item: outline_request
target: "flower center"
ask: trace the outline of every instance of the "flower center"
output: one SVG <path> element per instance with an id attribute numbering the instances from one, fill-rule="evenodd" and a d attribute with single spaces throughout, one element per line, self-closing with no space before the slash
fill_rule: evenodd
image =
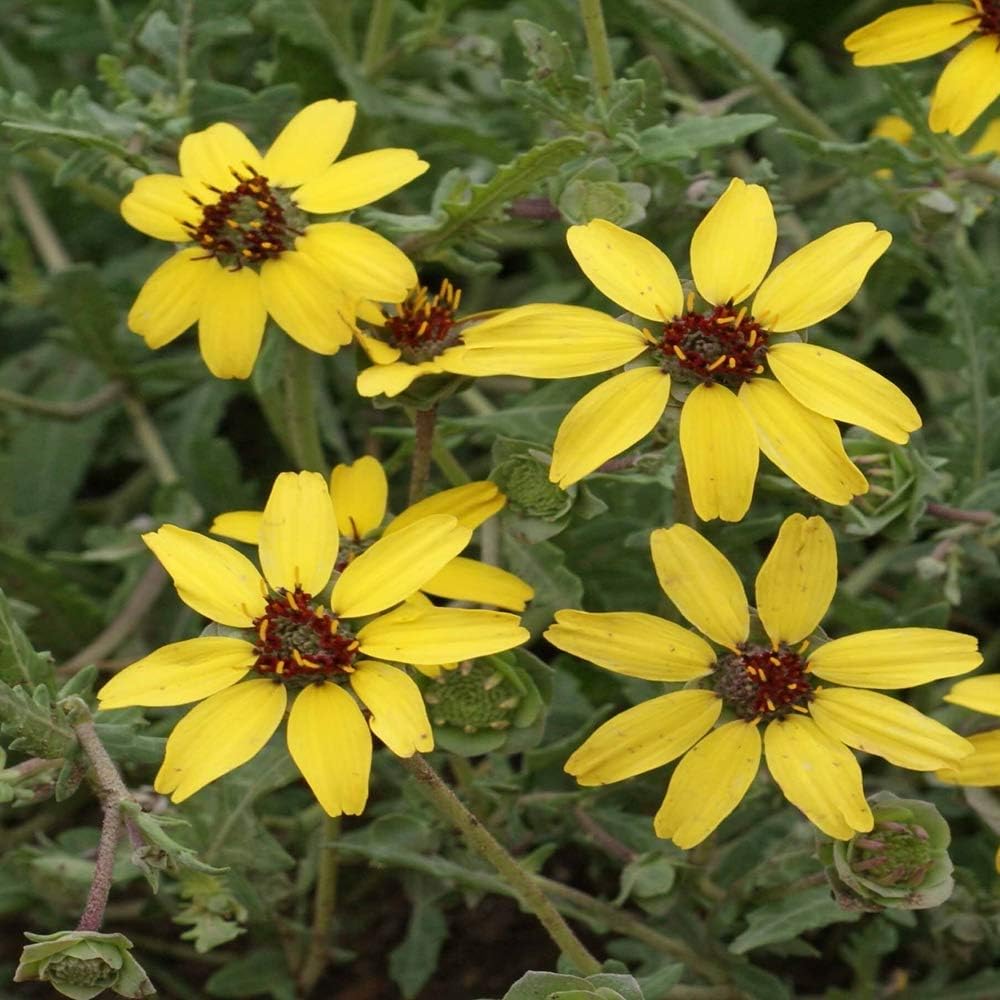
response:
<path id="1" fill-rule="evenodd" d="M 978 13 L 972 17 L 978 18 L 978 31 L 987 34 L 1000 35 L 1000 2 L 996 0 L 972 0 Z"/>
<path id="2" fill-rule="evenodd" d="M 398 307 L 395 315 L 387 317 L 383 330 L 387 342 L 401 350 L 403 360 L 409 363 L 417 363 L 433 358 L 460 341 L 455 326 L 455 315 L 461 299 L 461 290 L 454 287 L 447 278 L 441 282 L 440 291 L 431 298 L 427 287 L 421 285 Z"/>
<path id="3" fill-rule="evenodd" d="M 259 639 L 253 644 L 257 658 L 252 668 L 260 675 L 284 682 L 306 683 L 317 680 L 340 680 L 354 671 L 353 664 L 360 646 L 354 635 L 320 605 L 313 605 L 311 596 L 297 587 L 294 592 L 281 589 L 269 596 L 264 613 L 253 621 Z"/>
<path id="4" fill-rule="evenodd" d="M 804 645 L 795 650 L 783 645 L 776 650 L 758 646 L 744 646 L 740 652 L 724 656 L 717 662 L 714 678 L 715 691 L 740 718 L 750 720 L 760 719 L 764 721 L 785 718 L 794 711 L 806 713 L 806 706 L 815 696 L 808 675 L 808 666 L 801 655 Z"/>
<path id="5" fill-rule="evenodd" d="M 238 183 L 232 190 L 224 191 L 209 184 L 211 190 L 219 195 L 217 202 L 207 204 L 193 194 L 188 196 L 203 210 L 200 224 L 185 223 L 191 238 L 228 269 L 232 270 L 278 257 L 283 252 L 294 248 L 295 237 L 303 234 L 306 216 L 294 206 L 290 199 L 270 187 L 266 177 L 257 173 L 251 165 L 243 164 L 243 172 L 231 167 L 231 172 Z"/>
<path id="6" fill-rule="evenodd" d="M 710 312 L 694 312 L 694 296 L 692 292 L 688 297 L 686 312 L 665 323 L 655 347 L 662 369 L 686 381 L 717 382 L 736 387 L 762 373 L 767 347 L 767 334 L 744 306 L 736 310 L 731 304 L 715 306 Z"/>

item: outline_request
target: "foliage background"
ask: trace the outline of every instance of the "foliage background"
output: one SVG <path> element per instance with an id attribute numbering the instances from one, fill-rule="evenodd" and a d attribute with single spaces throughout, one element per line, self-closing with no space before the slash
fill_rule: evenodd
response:
<path id="1" fill-rule="evenodd" d="M 691 4 L 756 66 L 758 77 L 657 0 L 617 0 L 605 10 L 618 80 L 605 103 L 595 101 L 579 10 L 566 0 L 368 4 L 343 0 L 4 2 L 0 50 L 0 157 L 7 195 L 0 203 L 0 587 L 4 592 L 0 653 L 6 744 L 30 708 L 8 685 L 87 683 L 158 646 L 197 634 L 200 622 L 178 602 L 138 536 L 161 521 L 201 528 L 220 511 L 261 505 L 275 473 L 291 467 L 304 393 L 311 391 L 330 462 L 378 453 L 393 476 L 393 509 L 401 509 L 412 430 L 401 408 L 378 409 L 355 395 L 353 350 L 315 362 L 309 388 L 283 382 L 283 338 L 272 329 L 252 380 L 221 383 L 205 371 L 191 334 L 155 354 L 125 328 L 124 313 L 163 250 L 122 223 L 116 203 L 141 172 L 172 169 L 180 137 L 217 120 L 235 120 L 263 145 L 301 104 L 328 96 L 355 98 L 360 112 L 348 151 L 411 146 L 432 164 L 427 175 L 358 217 L 407 248 L 429 284 L 447 274 L 463 287 L 468 311 L 542 300 L 608 307 L 581 276 L 564 245 L 565 224 L 604 216 L 648 235 L 684 269 L 690 232 L 733 174 L 767 185 L 786 251 L 843 222 L 869 218 L 895 237 L 857 299 L 813 336 L 869 363 L 912 395 L 926 424 L 904 450 L 852 430 L 847 439 L 878 488 L 846 510 L 819 505 L 767 467 L 745 521 L 704 530 L 751 578 L 785 514 L 821 512 L 836 528 L 843 580 L 828 628 L 835 634 L 896 625 L 950 626 L 979 634 L 989 671 L 996 665 L 998 453 L 998 169 L 927 131 L 920 105 L 939 69 L 934 58 L 899 69 L 855 71 L 842 49 L 843 35 L 891 4 L 711 0 Z M 598 720 L 649 695 L 649 684 L 611 676 L 537 643 L 533 651 L 551 664 L 554 692 L 542 743 L 521 755 L 437 761 L 489 827 L 532 867 L 586 895 L 560 901 L 589 943 L 639 976 L 647 999 L 676 996 L 983 998 L 1000 994 L 1000 925 L 992 859 L 1000 818 L 997 799 L 866 760 L 866 787 L 931 799 L 951 822 L 959 883 L 953 899 L 932 912 L 861 915 L 838 910 L 819 878 L 810 829 L 765 777 L 709 842 L 687 855 L 653 836 L 649 819 L 664 791 L 662 771 L 605 789 L 577 790 L 560 765 Z M 176 809 L 148 789 L 176 710 L 101 716 L 104 741 L 145 803 L 191 824 L 176 835 L 224 875 L 183 872 L 151 892 L 124 847 L 105 928 L 125 932 L 164 997 L 292 996 L 307 940 L 322 816 L 278 745 Z M 344 999 L 500 996 L 525 968 L 553 968 L 555 952 L 497 879 L 437 820 L 391 756 L 377 755 L 368 813 L 342 825 L 334 960 L 316 994 Z M 673 521 L 674 435 L 669 427 L 634 467 L 592 477 L 569 513 L 502 519 L 483 533 L 482 548 L 537 588 L 527 619 L 536 636 L 559 607 L 644 610 L 669 616 L 648 560 L 648 530 Z M 100 812 L 76 771 L 32 787 L 0 808 L 0 981 L 13 972 L 24 929 L 50 931 L 74 923 L 89 882 Z M 448 451 L 434 471 L 436 486 L 485 476 L 526 442 L 545 451 L 565 411 L 594 382 L 489 379 L 445 402 L 440 427 Z M 902 112 L 919 130 L 910 148 L 865 138 L 876 116 Z M 984 726 L 940 704 L 941 684 L 914 703 L 964 732 Z M 776 79 L 817 115 L 812 123 L 762 89 L 761 78 Z M 388 6 L 393 20 L 382 38 L 372 15 Z M 23 644 L 23 635 L 58 664 L 55 672 Z M 28 984 L 10 996 L 47 996 Z"/>

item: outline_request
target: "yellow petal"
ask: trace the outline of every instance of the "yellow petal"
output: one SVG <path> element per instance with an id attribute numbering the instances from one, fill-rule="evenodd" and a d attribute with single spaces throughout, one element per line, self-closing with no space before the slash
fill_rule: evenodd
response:
<path id="1" fill-rule="evenodd" d="M 730 522 L 740 521 L 749 508 L 759 463 L 759 448 L 753 423 L 745 408 L 732 391 L 722 385 L 703 383 L 692 391 L 682 405 L 679 436 L 693 506 L 699 518 L 709 520 L 717 517 Z"/>
<path id="2" fill-rule="evenodd" d="M 356 155 L 333 164 L 321 174 L 307 182 L 294 193 L 293 199 L 298 206 L 307 212 L 322 213 L 336 213 L 348 211 L 371 203 L 400 188 L 425 172 L 430 165 L 420 159 L 415 151 L 408 149 L 386 148 Z"/>
<path id="3" fill-rule="evenodd" d="M 545 632 L 545 638 L 557 648 L 620 674 L 656 681 L 686 681 L 708 674 L 716 659 L 713 650 L 697 635 L 677 624 L 652 615 L 638 612 L 593 613 L 573 610 L 562 610 L 555 613 L 556 623 Z"/>
<path id="4" fill-rule="evenodd" d="M 670 840 L 683 849 L 691 848 L 709 836 L 740 802 L 759 770 L 761 742 L 757 727 L 742 721 L 733 721 L 715 730 L 688 752 L 676 767 L 663 802 L 654 819 L 654 828 L 657 836 Z"/>
<path id="5" fill-rule="evenodd" d="M 346 222 L 332 222 L 310 225 L 305 235 L 296 241 L 296 249 L 317 260 L 330 275 L 336 284 L 349 292 L 351 296 L 381 302 L 401 302 L 416 285 L 418 278 L 413 265 L 403 251 L 382 236 L 361 226 Z"/>
<path id="6" fill-rule="evenodd" d="M 854 54 L 854 63 L 859 66 L 873 66 L 912 61 L 947 49 L 972 33 L 976 28 L 974 13 L 968 3 L 934 3 L 905 7 L 890 12 L 851 33 L 845 40 L 845 48 Z"/>
<path id="7" fill-rule="evenodd" d="M 916 686 L 935 680 L 968 672 L 983 663 L 975 637 L 947 630 L 931 628 L 894 628 L 869 631 L 834 640 L 815 649 L 809 659 L 812 671 L 824 679 L 840 685 L 881 689 L 892 689 Z"/>
<path id="8" fill-rule="evenodd" d="M 333 355 L 341 347 L 351 342 L 356 332 L 351 306 L 341 290 L 334 285 L 331 276 L 312 257 L 292 250 L 264 263 L 260 272 L 260 288 L 264 305 L 279 326 L 295 340 L 310 350 L 322 355 Z"/>
<path id="9" fill-rule="evenodd" d="M 505 374 L 539 378 L 564 378 L 598 373 L 618 367 L 634 359 L 649 346 L 638 330 L 595 310 L 574 306 L 554 304 L 535 304 L 502 311 L 495 316 L 463 329 L 462 337 L 466 350 L 449 364 L 449 371 L 473 376 Z"/>
<path id="10" fill-rule="evenodd" d="M 995 155 L 1000 154 L 1000 118 L 995 118 L 989 122 L 981 135 L 969 151 L 970 155 L 975 156 L 987 154 Z"/>
<path id="11" fill-rule="evenodd" d="M 606 461 L 624 451 L 650 433 L 660 420 L 669 400 L 670 376 L 658 368 L 642 367 L 626 371 L 607 380 L 583 396 L 572 408 L 564 419 L 556 435 L 549 478 L 564 489 L 588 475 Z"/>
<path id="12" fill-rule="evenodd" d="M 650 540 L 652 557 L 660 585 L 681 614 L 706 636 L 731 649 L 745 641 L 749 631 L 749 608 L 738 574 L 721 552 L 694 530 L 684 524 L 676 524 L 671 527 L 653 530 Z"/>
<path id="13" fill-rule="evenodd" d="M 329 492 L 332 499 L 338 527 L 342 536 L 359 541 L 380 527 L 385 516 L 388 492 L 388 482 L 382 465 L 373 456 L 364 456 L 350 465 L 338 464 L 330 474 Z"/>
<path id="14" fill-rule="evenodd" d="M 952 766 L 937 771 L 937 777 L 945 782 L 977 787 L 987 787 L 1000 785 L 1000 729 L 971 735 L 968 741 L 973 747 L 973 753 Z"/>
<path id="15" fill-rule="evenodd" d="M 748 410 L 755 426 L 761 451 L 790 478 L 813 495 L 830 503 L 843 505 L 868 491 L 868 483 L 861 471 L 851 462 L 844 450 L 839 430 L 835 422 L 804 407 L 779 384 L 771 379 L 754 379 L 741 387 L 738 397 Z"/>
<path id="16" fill-rule="evenodd" d="M 258 679 L 238 684 L 214 695 L 188 712 L 175 727 L 166 744 L 165 758 L 153 785 L 159 794 L 169 794 L 174 802 L 183 801 L 214 780 L 247 762 L 266 744 L 282 719 L 287 699 L 285 687 L 270 680 Z"/>
<path id="17" fill-rule="evenodd" d="M 856 295 L 870 268 L 888 248 L 892 240 L 891 233 L 879 230 L 871 222 L 858 222 L 839 227 L 814 240 L 782 261 L 763 282 L 753 302 L 753 315 L 767 330 L 778 333 L 800 330 L 817 323 L 837 312 Z"/>
<path id="18" fill-rule="evenodd" d="M 836 543 L 829 525 L 820 517 L 807 518 L 800 514 L 793 514 L 783 522 L 777 538 L 756 579 L 756 596 L 757 610 L 765 630 L 775 647 L 781 643 L 797 643 L 812 634 L 827 611 L 835 593 L 837 580 L 837 558 Z"/>
<path id="19" fill-rule="evenodd" d="M 522 644 L 530 637 L 515 615 L 487 610 L 433 607 L 414 615 L 384 615 L 365 625 L 358 633 L 361 652 L 367 655 L 409 664 L 432 665 L 455 662 L 498 653 Z"/>
<path id="20" fill-rule="evenodd" d="M 180 598 L 192 609 L 216 622 L 238 628 L 246 628 L 265 611 L 264 582 L 251 562 L 230 546 L 194 532 L 171 525 L 164 525 L 158 531 L 144 534 L 142 538 L 172 578 Z"/>
<path id="21" fill-rule="evenodd" d="M 826 735 L 860 751 L 878 755 L 897 766 L 920 771 L 932 771 L 942 767 L 953 766 L 972 752 L 972 746 L 967 741 L 940 723 L 928 717 L 901 701 L 872 691 L 835 688 L 818 691 L 809 706 L 809 714 Z"/>
<path id="22" fill-rule="evenodd" d="M 913 126 L 906 120 L 897 115 L 885 115 L 878 118 L 870 133 L 870 138 L 878 137 L 887 138 L 904 145 L 908 144 L 912 139 L 914 132 Z"/>
<path id="23" fill-rule="evenodd" d="M 892 383 L 863 364 L 837 352 L 813 344 L 799 343 L 776 344 L 768 350 L 767 361 L 773 373 L 785 389 L 807 408 L 826 417 L 857 425 L 896 443 L 906 444 L 910 433 L 921 426 L 920 416 L 908 397 Z"/>
<path id="24" fill-rule="evenodd" d="M 337 558 L 339 542 L 336 522 L 326 479 L 317 472 L 281 473 L 275 481 L 262 517 L 260 532 L 259 557 L 264 575 L 273 590 L 282 589 L 293 592 L 298 586 L 309 595 L 318 595 L 328 582 Z"/>
<path id="25" fill-rule="evenodd" d="M 185 180 L 192 180 L 227 191 L 236 187 L 239 182 L 233 173 L 234 169 L 245 177 L 249 172 L 247 168 L 251 167 L 258 172 L 263 172 L 263 162 L 257 150 L 241 130 L 228 123 L 217 123 L 202 131 L 189 134 L 182 140 L 179 151 L 180 171 Z M 205 192 L 194 192 L 203 196 Z"/>
<path id="26" fill-rule="evenodd" d="M 256 546 L 259 542 L 262 511 L 234 511 L 221 514 L 215 518 L 209 530 L 210 533 Z"/>
<path id="27" fill-rule="evenodd" d="M 991 674 L 967 679 L 956 683 L 944 697 L 945 701 L 987 714 L 1000 715 L 1000 675 Z"/>
<path id="28" fill-rule="evenodd" d="M 399 360 L 402 353 L 400 349 L 370 335 L 359 331 L 354 337 L 374 365 L 388 365 Z M 379 317 L 384 319 L 383 314 L 378 310 Z M 364 318 L 359 311 L 359 318 Z"/>
<path id="29" fill-rule="evenodd" d="M 455 518 L 447 515 L 436 515 L 421 520 L 376 542 L 347 566 L 334 586 L 331 597 L 331 606 L 337 614 L 349 618 L 375 614 L 409 597 L 467 545 L 471 537 L 471 531 L 461 526 Z"/>
<path id="30" fill-rule="evenodd" d="M 205 287 L 199 323 L 199 342 L 201 353 L 208 368 L 218 378 L 248 378 L 252 371 L 262 341 L 267 315 L 261 292 L 261 283 L 257 273 L 247 267 L 236 271 L 228 271 L 213 261 L 206 261 L 205 265 L 209 270 L 209 278 Z"/>
<path id="31" fill-rule="evenodd" d="M 363 661 L 356 664 L 356 671 L 350 675 L 351 687 L 372 714 L 369 722 L 371 729 L 398 757 L 410 757 L 416 752 L 425 752 L 433 749 L 433 738 L 422 695 L 415 682 L 400 669 L 378 661 Z"/>
<path id="32" fill-rule="evenodd" d="M 929 120 L 931 129 L 936 132 L 947 132 L 953 135 L 962 135 L 1000 94 L 1000 54 L 997 50 L 997 35 L 989 34 L 976 40 L 959 52 L 944 69 L 932 96 Z"/>
<path id="33" fill-rule="evenodd" d="M 193 186 L 177 175 L 154 174 L 138 178 L 129 193 L 121 202 L 120 211 L 125 221 L 134 228 L 152 237 L 173 242 L 188 242 L 191 235 L 182 223 L 197 224 L 201 218 L 201 210 L 189 197 L 188 192 Z"/>
<path id="34" fill-rule="evenodd" d="M 712 691 L 690 690 L 676 692 L 651 699 L 618 714 L 600 726 L 567 760 L 565 770 L 584 786 L 609 784 L 659 767 L 684 753 L 712 728 L 722 709 L 722 702 Z"/>
<path id="35" fill-rule="evenodd" d="M 357 390 L 360 396 L 367 398 L 382 395 L 392 398 L 404 391 L 418 378 L 427 374 L 437 373 L 441 370 L 435 360 L 413 364 L 403 361 L 386 364 L 376 364 L 359 372 L 357 380 Z"/>
<path id="36" fill-rule="evenodd" d="M 665 254 L 645 238 L 625 230 L 606 220 L 596 219 L 587 224 L 570 227 L 567 233 L 567 243 L 578 264 L 597 289 L 623 309 L 643 318 L 665 322 L 681 313 L 683 308 L 683 292 L 674 267 Z"/>
<path id="37" fill-rule="evenodd" d="M 777 226 L 772 206 L 766 190 L 758 185 L 746 185 L 741 179 L 735 178 L 696 229 L 691 244 L 691 266 L 695 283 L 702 298 L 713 304 L 740 303 L 758 287 L 771 264 L 777 239 Z"/>
<path id="38" fill-rule="evenodd" d="M 391 521 L 386 527 L 384 533 L 388 535 L 424 517 L 436 514 L 448 514 L 455 517 L 463 527 L 475 529 L 501 509 L 506 504 L 506 498 L 496 485 L 489 481 L 477 481 L 438 492 L 411 505 Z"/>
<path id="39" fill-rule="evenodd" d="M 204 260 L 204 252 L 199 248 L 180 250 L 156 269 L 146 281 L 128 315 L 128 328 L 143 337 L 149 347 L 155 349 L 165 346 L 196 322 L 201 314 L 203 301 L 217 265 L 213 260 Z"/>
<path id="40" fill-rule="evenodd" d="M 354 122 L 356 109 L 356 102 L 325 99 L 310 104 L 296 113 L 274 141 L 263 160 L 263 172 L 272 186 L 283 187 L 297 186 L 320 175 L 342 151 Z"/>
<path id="41" fill-rule="evenodd" d="M 523 611 L 527 603 L 534 595 L 534 589 L 514 574 L 499 567 L 462 557 L 457 557 L 448 563 L 436 574 L 422 585 L 422 590 L 437 597 L 495 606 L 515 611 Z"/>
<path id="42" fill-rule="evenodd" d="M 155 651 L 119 672 L 99 690 L 97 695 L 102 709 L 136 706 L 158 707 L 180 705 L 204 699 L 236 683 L 247 673 L 256 658 L 252 644 L 240 639 L 217 636 L 207 636 L 170 644 Z"/>
<path id="43" fill-rule="evenodd" d="M 321 683 L 308 685 L 298 693 L 290 712 L 287 727 L 287 741 L 290 754 L 325 812 L 331 816 L 362 814 L 367 801 L 372 752 L 372 741 L 368 726 L 356 702 L 343 688 L 331 683 Z"/>
<path id="44" fill-rule="evenodd" d="M 838 839 L 848 839 L 856 832 L 867 832 L 873 828 L 874 821 L 864 794 L 861 770 L 854 756 L 842 743 L 829 737 L 808 717 L 792 716 L 783 720 L 768 724 L 764 735 L 764 746 L 768 769 L 788 800 L 802 811 L 812 823 L 829 836 Z"/>

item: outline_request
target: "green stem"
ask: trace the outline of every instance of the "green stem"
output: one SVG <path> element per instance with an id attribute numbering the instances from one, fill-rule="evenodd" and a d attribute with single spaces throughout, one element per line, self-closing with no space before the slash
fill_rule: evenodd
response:
<path id="1" fill-rule="evenodd" d="M 426 488 L 434 444 L 437 409 L 433 406 L 428 409 L 416 410 L 413 416 L 415 433 L 415 441 L 413 450 L 409 491 L 409 504 L 411 505 L 421 499 Z"/>
<path id="2" fill-rule="evenodd" d="M 339 831 L 340 819 L 326 816 L 319 829 L 318 859 L 312 923 L 307 953 L 298 976 L 298 982 L 302 996 L 306 997 L 312 992 L 328 965 L 330 954 L 330 931 L 332 926 L 336 900 L 338 871 L 338 856 L 335 844 Z"/>
<path id="3" fill-rule="evenodd" d="M 454 456 L 439 435 L 434 441 L 431 452 L 434 463 L 452 486 L 465 485 L 473 480 Z"/>
<path id="4" fill-rule="evenodd" d="M 464 835 L 469 845 L 491 864 L 513 890 L 523 906 L 535 915 L 553 941 L 578 971 L 587 976 L 600 972 L 601 964 L 586 948 L 543 892 L 536 881 L 459 800 L 436 772 L 419 753 L 409 758 L 402 758 L 401 762 L 422 787 L 439 813 Z"/>
<path id="5" fill-rule="evenodd" d="M 323 453 L 316 416 L 314 373 L 314 355 L 304 347 L 289 339 L 285 343 L 284 364 L 281 380 L 281 387 L 288 446 L 293 460 L 301 470 L 318 472 L 326 474 L 328 470 Z"/>
<path id="6" fill-rule="evenodd" d="M 369 18 L 362 60 L 362 74 L 370 79 L 376 75 L 390 36 L 393 14 L 394 0 L 374 0 Z"/>
<path id="7" fill-rule="evenodd" d="M 698 527 L 698 522 L 694 508 L 690 490 L 690 486 L 683 456 L 679 455 L 673 479 L 673 519 L 675 524 L 684 524 L 694 528 Z"/>
<path id="8" fill-rule="evenodd" d="M 725 52 L 733 62 L 752 78 L 760 91 L 774 107 L 803 130 L 824 141 L 839 141 L 839 137 L 835 131 L 801 102 L 769 71 L 757 63 L 749 53 L 726 35 L 715 23 L 682 0 L 649 0 L 654 4 L 666 10 L 678 20 L 695 29 Z"/>
<path id="9" fill-rule="evenodd" d="M 73 401 L 60 401 L 46 400 L 0 388 L 0 405 L 10 406 L 23 411 L 62 420 L 76 420 L 97 412 L 117 399 L 121 394 L 122 388 L 119 383 L 111 382 L 84 399 Z"/>
<path id="10" fill-rule="evenodd" d="M 601 0 L 579 0 L 583 25 L 591 58 L 593 87 L 599 104 L 603 106 L 608 93 L 614 81 L 614 74 L 602 8 Z"/>
<path id="11" fill-rule="evenodd" d="M 66 181 L 66 186 L 76 191 L 98 206 L 116 215 L 118 214 L 122 196 L 106 186 L 75 176 Z M 30 161 L 43 169 L 48 173 L 55 175 L 64 168 L 66 161 L 57 155 L 46 149 L 28 149 L 23 151 L 23 155 Z"/>
<path id="12" fill-rule="evenodd" d="M 16 171 L 10 174 L 8 183 L 10 192 L 22 220 L 34 246 L 48 273 L 56 273 L 69 267 L 72 262 L 57 233 L 38 201 L 26 179 Z"/>
<path id="13" fill-rule="evenodd" d="M 131 394 L 125 394 L 122 399 L 123 405 L 132 424 L 133 431 L 141 447 L 154 474 L 161 485 L 170 485 L 179 481 L 180 476 L 145 405 L 139 397 Z"/>

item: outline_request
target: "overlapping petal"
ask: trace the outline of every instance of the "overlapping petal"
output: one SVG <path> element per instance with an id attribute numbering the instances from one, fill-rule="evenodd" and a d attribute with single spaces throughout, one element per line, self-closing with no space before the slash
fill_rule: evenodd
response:
<path id="1" fill-rule="evenodd" d="M 163 646 L 114 675 L 99 691 L 97 696 L 102 710 L 133 706 L 159 707 L 181 705 L 206 698 L 234 684 L 245 676 L 255 659 L 253 646 L 245 640 L 219 636 L 204 636 Z"/>
<path id="2" fill-rule="evenodd" d="M 953 135 L 962 135 L 1000 94 L 1000 53 L 997 49 L 997 35 L 989 34 L 979 38 L 961 50 L 946 66 L 932 95 L 929 121 L 931 129 L 936 132 L 947 132 Z"/>
<path id="3" fill-rule="evenodd" d="M 274 141 L 263 159 L 263 171 L 270 184 L 279 187 L 293 187 L 319 176 L 337 157 L 343 149 L 355 120 L 356 102 L 326 99 L 309 104 L 293 116 Z"/>
<path id="4" fill-rule="evenodd" d="M 955 684 L 945 696 L 943 700 L 983 713 L 1000 716 L 1000 675 L 990 674 L 966 679 Z"/>
<path id="5" fill-rule="evenodd" d="M 652 532 L 650 541 L 652 557 L 659 583 L 667 596 L 685 618 L 707 637 L 726 647 L 733 648 L 746 640 L 749 630 L 749 608 L 738 574 L 721 552 L 694 530 L 684 524 L 676 524 L 671 527 L 657 529 Z"/>
<path id="6" fill-rule="evenodd" d="M 207 291 L 216 277 L 214 269 L 222 270 L 213 260 L 205 260 L 203 251 L 199 248 L 180 250 L 158 267 L 145 282 L 129 312 L 127 320 L 129 329 L 143 337 L 149 347 L 154 349 L 162 347 L 171 342 L 198 320 Z"/>
<path id="7" fill-rule="evenodd" d="M 642 367 L 626 371 L 607 380 L 583 396 L 571 409 L 560 426 L 554 443 L 550 480 L 565 488 L 580 480 L 606 461 L 639 441 L 654 428 L 662 416 L 669 398 L 670 376 L 658 368 Z"/>
<path id="8" fill-rule="evenodd" d="M 852 32 L 845 40 L 845 46 L 854 56 L 854 63 L 859 66 L 875 66 L 916 60 L 944 50 L 964 39 L 975 30 L 976 26 L 969 3 L 933 3 L 906 7 L 886 13 L 874 21 Z"/>
<path id="9" fill-rule="evenodd" d="M 506 498 L 497 485 L 490 481 L 485 480 L 468 483 L 438 492 L 414 503 L 390 521 L 383 533 L 389 535 L 427 516 L 445 514 L 453 516 L 466 528 L 475 529 L 500 510 L 506 504 Z"/>
<path id="10" fill-rule="evenodd" d="M 679 437 L 693 506 L 699 518 L 709 520 L 717 517 L 730 522 L 740 521 L 749 508 L 759 464 L 759 449 L 755 427 L 746 409 L 732 391 L 722 385 L 702 383 L 689 394 L 681 410 Z"/>
<path id="11" fill-rule="evenodd" d="M 256 546 L 259 542 L 262 511 L 233 511 L 218 515 L 213 521 L 209 529 L 210 533 Z"/>
<path id="12" fill-rule="evenodd" d="M 369 722 L 371 729 L 398 757 L 410 757 L 416 752 L 425 752 L 433 749 L 433 738 L 422 695 L 414 681 L 403 671 L 388 664 L 372 660 L 357 662 L 355 672 L 349 677 L 352 688 L 372 714 Z"/>
<path id="13" fill-rule="evenodd" d="M 757 726 L 741 721 L 733 721 L 712 732 L 687 753 L 675 769 L 664 800 L 654 819 L 654 828 L 658 836 L 671 840 L 678 846 L 685 849 L 695 846 L 712 833 L 740 802 L 758 772 L 761 753 L 761 739 Z"/>
<path id="14" fill-rule="evenodd" d="M 329 494 L 332 499 L 337 525 L 342 536 L 360 540 L 380 527 L 385 517 L 388 494 L 388 481 L 381 463 L 372 456 L 363 456 L 351 464 L 338 464 L 330 471 Z"/>
<path id="15" fill-rule="evenodd" d="M 126 222 L 138 231 L 155 238 L 172 242 L 187 242 L 190 236 L 183 223 L 197 224 L 201 217 L 201 210 L 188 194 L 194 185 L 178 176 L 165 174 L 152 174 L 137 179 L 131 190 L 121 202 L 120 211 Z"/>
<path id="16" fill-rule="evenodd" d="M 598 290 L 626 311 L 650 320 L 668 321 L 683 310 L 683 290 L 673 265 L 664 253 L 646 239 L 603 219 L 595 219 L 585 225 L 571 226 L 567 233 L 567 240 L 570 250 L 580 267 Z"/>
<path id="17" fill-rule="evenodd" d="M 713 692 L 701 690 L 680 691 L 654 698 L 621 712 L 600 726 L 567 760 L 564 769 L 582 785 L 591 786 L 612 783 L 661 766 L 689 750 L 714 724 L 722 711 L 722 702 Z"/>
<path id="18" fill-rule="evenodd" d="M 973 746 L 973 753 L 952 766 L 943 768 L 937 772 L 937 777 L 946 782 L 976 787 L 1000 786 L 1000 729 L 971 735 L 968 741 Z"/>
<path id="19" fill-rule="evenodd" d="M 429 164 L 419 158 L 416 152 L 410 149 L 384 148 L 352 156 L 331 165 L 322 173 L 303 184 L 293 195 L 294 202 L 305 211 L 316 213 L 334 213 L 345 212 L 373 202 L 398 189 L 422 174 L 429 168 Z"/>
<path id="20" fill-rule="evenodd" d="M 555 623 L 545 633 L 545 638 L 557 648 L 620 674 L 657 681 L 687 681 L 706 675 L 715 661 L 715 655 L 711 647 L 697 635 L 681 626 L 649 614 L 637 612 L 616 612 L 594 613 L 569 609 L 556 612 Z"/>
<path id="21" fill-rule="evenodd" d="M 248 378 L 258 355 L 263 336 L 267 315 L 258 274 L 249 268 L 232 271 L 226 270 L 213 259 L 202 263 L 207 272 L 199 320 L 199 344 L 201 353 L 208 368 L 218 378 Z"/>
<path id="22" fill-rule="evenodd" d="M 827 611 L 835 593 L 837 578 L 837 556 L 835 539 L 829 525 L 820 517 L 807 518 L 800 514 L 793 514 L 783 522 L 776 540 L 756 579 L 756 603 L 759 616 L 767 634 L 776 648 L 782 642 L 790 644 L 800 642 L 814 631 Z"/>
<path id="23" fill-rule="evenodd" d="M 466 601 L 478 604 L 490 605 L 514 611 L 522 611 L 534 595 L 534 589 L 514 574 L 499 567 L 459 556 L 449 562 L 437 573 L 423 584 L 421 588 L 424 592 L 444 599 Z"/>
<path id="24" fill-rule="evenodd" d="M 440 357 L 430 361 L 413 364 L 402 361 L 385 364 L 376 364 L 359 372 L 357 382 L 358 394 L 366 398 L 382 395 L 392 398 L 405 391 L 415 380 L 423 375 L 438 373 L 442 370 L 439 362 Z"/>
<path id="25" fill-rule="evenodd" d="M 191 180 L 226 191 L 235 188 L 239 182 L 233 172 L 237 171 L 246 176 L 248 166 L 259 173 L 263 172 L 263 160 L 255 147 L 241 130 L 228 123 L 217 123 L 201 131 L 189 134 L 182 140 L 179 150 L 179 165 L 181 174 L 185 180 Z M 201 190 L 195 194 L 206 194 Z"/>

